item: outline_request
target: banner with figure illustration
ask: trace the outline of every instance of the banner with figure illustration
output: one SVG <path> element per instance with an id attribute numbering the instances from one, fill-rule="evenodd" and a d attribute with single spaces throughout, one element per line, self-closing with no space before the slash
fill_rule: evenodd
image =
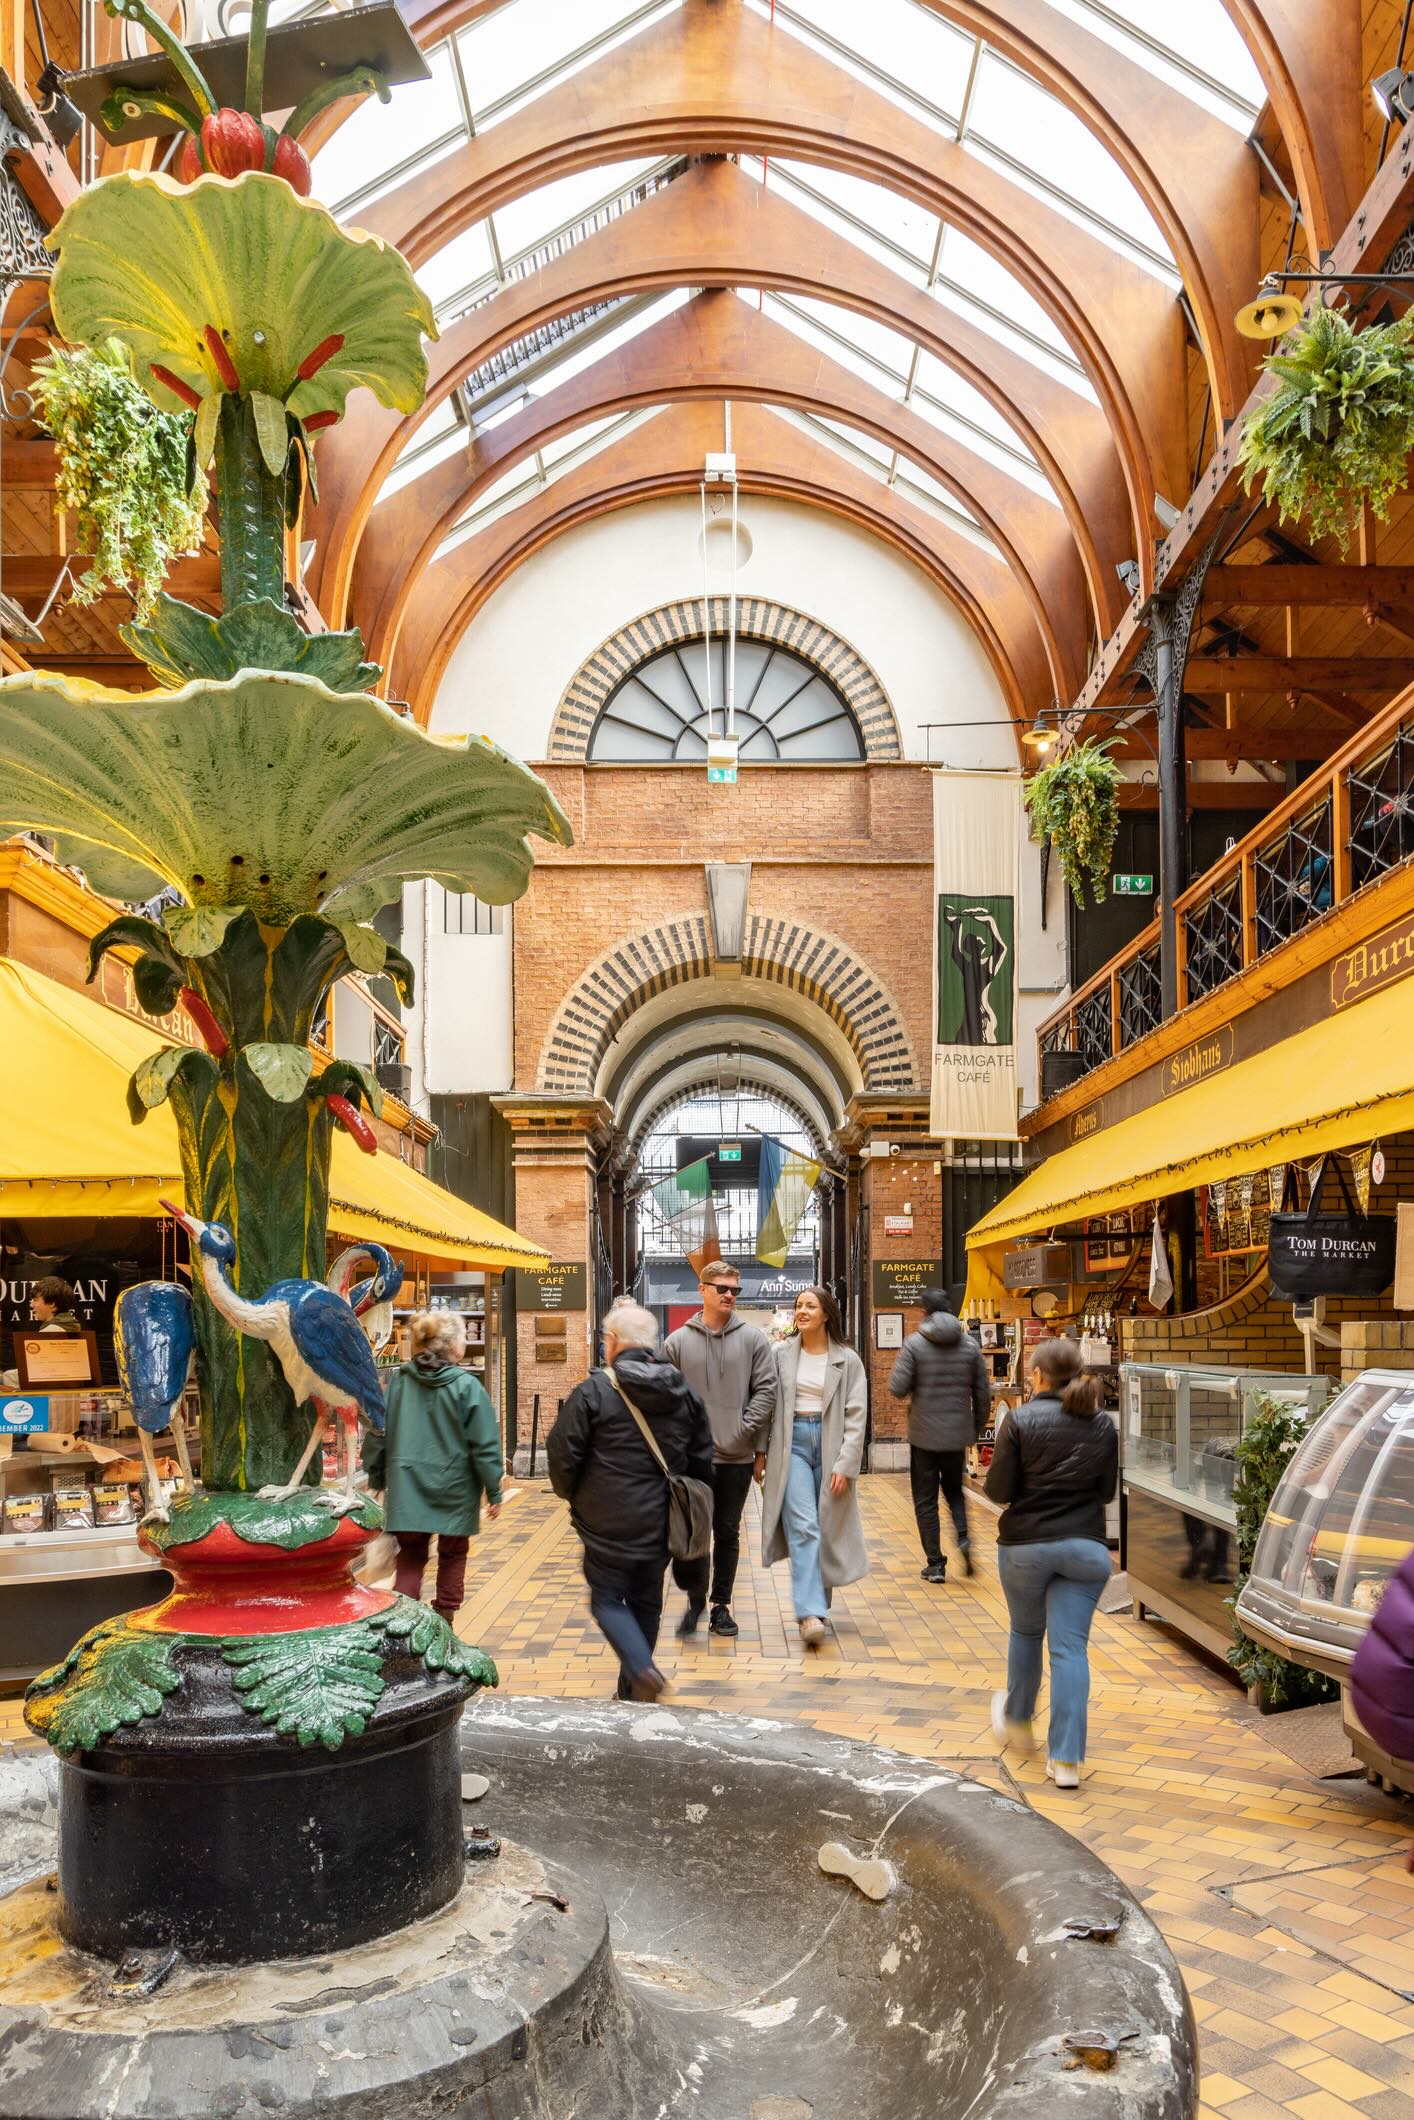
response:
<path id="1" fill-rule="evenodd" d="M 935 926 L 934 951 L 934 1042 L 930 1130 L 935 1137 L 1012 1141 L 1018 1137 L 1016 1053 L 1018 889 L 1022 801 L 1019 773 L 936 771 L 933 776 Z"/>

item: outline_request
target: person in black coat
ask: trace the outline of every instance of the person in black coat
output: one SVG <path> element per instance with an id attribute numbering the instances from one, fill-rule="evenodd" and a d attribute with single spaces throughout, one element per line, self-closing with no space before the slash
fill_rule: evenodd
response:
<path id="1" fill-rule="evenodd" d="M 572 1523 L 583 1544 L 591 1614 L 620 1660 L 618 1698 L 652 1701 L 661 1696 L 666 1682 L 653 1660 L 661 1618 L 668 1553 L 668 1485 L 630 1412 L 625 1393 L 646 1421 L 672 1474 L 711 1483 L 713 1456 L 712 1435 L 704 1405 L 674 1365 L 656 1352 L 657 1326 L 649 1311 L 624 1301 L 611 1308 L 604 1323 L 606 1365 L 579 1384 L 565 1402 L 547 1440 L 547 1463 L 553 1491 L 570 1503 Z"/>
<path id="2" fill-rule="evenodd" d="M 1088 1639 L 1096 1606 L 1112 1572 L 1105 1531 L 1105 1509 L 1118 1484 L 1118 1439 L 1111 1417 L 1098 1409 L 1098 1380 L 1085 1375 L 1077 1343 L 1059 1338 L 1043 1342 L 1034 1351 L 1029 1378 L 1033 1395 L 1000 1428 L 984 1487 L 989 1498 L 1005 1505 L 998 1527 L 998 1566 L 1011 1621 L 1007 1688 L 993 1697 L 992 1720 L 999 1738 L 1025 1752 L 1034 1749 L 1031 1724 L 1042 1673 L 1042 1639 L 1050 1650 L 1051 1699 L 1047 1773 L 1059 1788 L 1078 1788 L 1085 1751 L 1089 1683 Z"/>
<path id="3" fill-rule="evenodd" d="M 940 1486 L 950 1511 L 964 1575 L 973 1574 L 963 1480 L 965 1449 L 981 1437 L 991 1418 L 991 1385 L 980 1346 L 962 1326 L 940 1288 L 923 1292 L 924 1324 L 906 1340 L 889 1378 L 890 1395 L 909 1400 L 908 1433 L 912 1501 L 925 1559 L 922 1580 L 940 1584 L 946 1580 L 946 1560 L 942 1553 L 938 1499 Z"/>

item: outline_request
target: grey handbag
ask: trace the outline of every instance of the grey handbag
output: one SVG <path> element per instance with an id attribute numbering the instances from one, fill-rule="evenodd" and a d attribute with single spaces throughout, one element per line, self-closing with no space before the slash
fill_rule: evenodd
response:
<path id="1" fill-rule="evenodd" d="M 605 1372 L 627 1407 L 667 1482 L 669 1499 L 668 1522 L 668 1549 L 674 1561 L 694 1561 L 706 1557 L 710 1551 L 714 1501 L 712 1489 L 702 1481 L 672 1474 L 645 1418 L 627 1393 L 611 1365 L 605 1365 Z"/>

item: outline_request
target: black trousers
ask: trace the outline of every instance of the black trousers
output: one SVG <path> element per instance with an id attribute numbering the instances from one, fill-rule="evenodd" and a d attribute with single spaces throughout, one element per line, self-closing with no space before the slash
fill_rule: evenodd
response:
<path id="1" fill-rule="evenodd" d="M 910 1479 L 912 1500 L 925 1558 L 930 1564 L 942 1559 L 938 1497 L 940 1487 L 948 1505 L 959 1547 L 966 1547 L 970 1539 L 963 1486 L 964 1453 L 962 1449 L 938 1451 L 910 1447 Z"/>
<path id="2" fill-rule="evenodd" d="M 752 1482 L 752 1461 L 740 1463 L 714 1463 L 712 1477 L 714 1499 L 711 1565 L 706 1557 L 694 1562 L 674 1563 L 674 1579 L 695 1606 L 707 1603 L 710 1572 L 710 1602 L 713 1606 L 731 1603 L 739 1561 L 741 1519 Z"/>
<path id="3" fill-rule="evenodd" d="M 591 1614 L 620 1660 L 619 1698 L 629 1698 L 631 1683 L 651 1666 L 661 1621 L 666 1555 L 650 1562 L 611 1562 L 586 1550 L 582 1564 L 590 1592 Z"/>

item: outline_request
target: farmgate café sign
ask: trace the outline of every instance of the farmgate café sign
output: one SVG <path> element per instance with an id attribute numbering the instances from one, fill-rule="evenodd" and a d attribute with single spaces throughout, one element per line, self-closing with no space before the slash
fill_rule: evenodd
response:
<path id="1" fill-rule="evenodd" d="M 1414 915 L 1347 951 L 1333 961 L 1331 968 L 1331 1000 L 1334 1008 L 1339 1009 L 1367 996 L 1414 972 Z"/>

